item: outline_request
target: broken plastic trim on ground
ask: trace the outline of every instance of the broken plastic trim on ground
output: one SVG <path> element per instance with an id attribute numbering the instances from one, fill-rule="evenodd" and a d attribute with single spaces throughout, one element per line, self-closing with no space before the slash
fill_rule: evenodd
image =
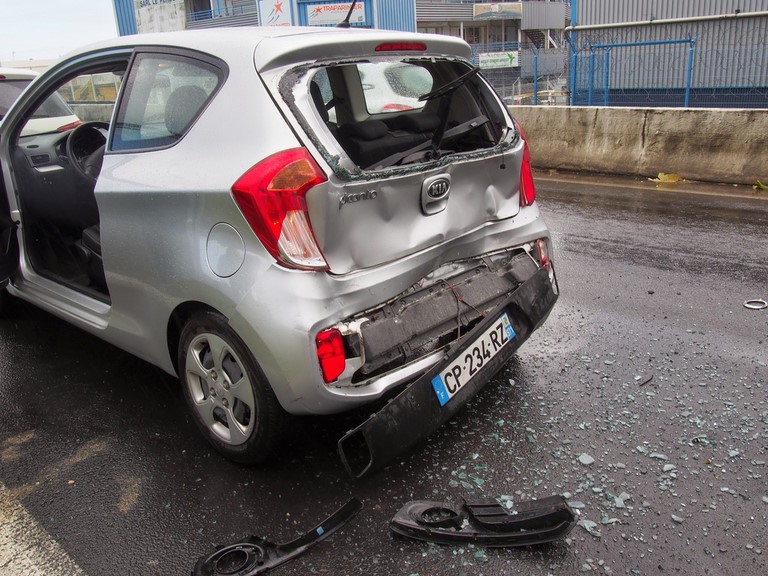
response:
<path id="1" fill-rule="evenodd" d="M 525 546 L 546 543 L 563 537 L 571 531 L 576 523 L 576 514 L 561 495 L 519 503 L 509 510 L 494 500 L 482 500 L 464 503 L 460 508 L 446 503 L 427 501 L 416 501 L 406 504 L 391 520 L 390 529 L 395 534 L 424 541 L 445 544 L 471 543 L 489 547 L 508 547 Z"/>
<path id="2" fill-rule="evenodd" d="M 353 519 L 363 507 L 359 500 L 353 498 L 315 528 L 295 540 L 281 544 L 276 544 L 257 536 L 250 536 L 237 543 L 219 547 L 213 552 L 199 559 L 192 572 L 191 576 L 252 576 L 263 573 L 292 559 L 326 538 Z"/>

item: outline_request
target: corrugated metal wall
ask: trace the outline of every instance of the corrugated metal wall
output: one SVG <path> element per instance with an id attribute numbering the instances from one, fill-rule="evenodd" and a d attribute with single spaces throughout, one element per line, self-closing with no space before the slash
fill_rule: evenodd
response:
<path id="1" fill-rule="evenodd" d="M 239 13 L 256 12 L 258 8 L 256 0 L 231 0 L 232 11 L 236 14 Z"/>
<path id="2" fill-rule="evenodd" d="M 473 19 L 473 3 L 453 4 L 447 4 L 426 0 L 416 0 L 416 12 L 418 21 L 466 21 L 471 22 Z"/>
<path id="3" fill-rule="evenodd" d="M 257 11 L 233 16 L 225 16 L 213 18 L 200 19 L 195 21 L 187 20 L 186 29 L 195 29 L 214 28 L 226 26 L 256 26 L 260 25 Z"/>
<path id="4" fill-rule="evenodd" d="M 562 29 L 566 16 L 568 7 L 563 2 L 549 1 L 534 2 L 524 2 L 522 14 L 523 29 Z M 418 21 L 433 21 L 437 22 L 454 21 L 464 21 L 469 25 L 473 20 L 473 2 L 454 3 L 450 2 L 446 3 L 438 0 L 416 0 L 416 12 Z M 382 0 L 386 3 L 393 0 Z"/>
<path id="5" fill-rule="evenodd" d="M 716 15 L 734 13 L 737 9 L 743 12 L 755 12 L 768 10 L 768 0 L 579 0 L 577 5 L 578 25 L 586 25 L 679 18 Z"/>
<path id="6" fill-rule="evenodd" d="M 134 0 L 114 0 L 114 5 L 119 35 L 123 36 L 137 33 L 137 26 L 134 5 Z"/>
<path id="7" fill-rule="evenodd" d="M 636 26 L 620 26 L 627 22 L 643 22 L 735 14 L 737 9 L 742 14 L 768 11 L 768 0 L 577 0 L 578 25 L 619 24 L 615 27 L 576 31 L 572 36 L 572 45 L 577 47 L 578 59 L 571 62 L 572 82 L 576 84 L 574 93 L 594 90 L 612 98 L 618 93 L 633 94 L 648 93 L 648 102 L 660 105 L 677 105 L 683 89 L 696 95 L 708 94 L 707 99 L 699 98 L 699 105 L 718 105 L 727 101 L 731 105 L 767 106 L 765 94 L 768 89 L 768 16 L 715 19 L 704 21 L 681 21 L 664 24 L 655 23 Z"/>
<path id="8" fill-rule="evenodd" d="M 526 2 L 523 4 L 521 29 L 526 30 L 536 30 L 559 29 L 563 28 L 566 16 L 565 4 L 558 2 Z"/>
<path id="9" fill-rule="evenodd" d="M 377 3 L 377 28 L 391 30 L 396 30 L 414 32 L 416 31 L 416 4 L 415 0 L 379 0 Z"/>

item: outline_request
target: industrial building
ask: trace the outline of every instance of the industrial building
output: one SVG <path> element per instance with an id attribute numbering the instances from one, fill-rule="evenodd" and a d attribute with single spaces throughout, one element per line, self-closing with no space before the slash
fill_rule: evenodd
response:
<path id="1" fill-rule="evenodd" d="M 463 0 L 360 0 L 351 14 L 350 25 L 355 26 L 444 34 L 461 37 L 472 46 L 474 60 L 508 103 L 603 105 L 768 107 L 768 0 L 525 0 L 518 2 L 494 2 Z M 333 26 L 345 17 L 352 3 L 320 0 L 113 0 L 120 34 L 226 26 L 259 25 L 302 25 Z"/>
<path id="2" fill-rule="evenodd" d="M 352 3 L 324 0 L 113 0 L 118 23 L 118 30 L 121 35 L 145 32 L 164 31 L 213 27 L 258 25 L 267 26 L 307 25 L 312 26 L 333 26 L 345 18 Z M 352 26 L 411 31 L 416 29 L 414 0 L 359 0 L 351 15 L 350 22 Z"/>
<path id="3" fill-rule="evenodd" d="M 539 91 L 563 93 L 566 82 L 567 55 L 563 30 L 569 24 L 571 1 L 535 0 L 496 3 L 447 0 L 360 0 L 351 14 L 350 22 L 352 26 L 443 34 L 461 37 L 471 44 L 476 64 L 481 67 L 502 96 L 511 102 L 536 99 Z M 113 0 L 120 34 L 227 26 L 264 25 L 297 25 L 334 26 L 348 14 L 351 3 L 320 0 Z"/>

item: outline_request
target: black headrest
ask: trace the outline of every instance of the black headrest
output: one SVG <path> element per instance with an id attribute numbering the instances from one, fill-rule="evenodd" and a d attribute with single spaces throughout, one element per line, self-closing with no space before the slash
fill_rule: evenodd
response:
<path id="1" fill-rule="evenodd" d="M 184 133 L 203 106 L 208 96 L 204 90 L 198 86 L 192 85 L 186 85 L 175 89 L 170 95 L 166 103 L 165 116 L 165 121 L 166 127 L 172 135 L 178 136 Z"/>
<path id="2" fill-rule="evenodd" d="M 386 124 L 379 120 L 367 120 L 361 122 L 342 125 L 339 130 L 339 135 L 345 137 L 350 137 L 365 140 L 374 140 L 382 137 L 387 134 L 389 130 Z"/>
<path id="3" fill-rule="evenodd" d="M 310 82 L 310 94 L 313 100 L 314 104 L 318 111 L 324 122 L 329 122 L 329 115 L 324 102 L 321 91 L 320 87 L 314 80 Z"/>

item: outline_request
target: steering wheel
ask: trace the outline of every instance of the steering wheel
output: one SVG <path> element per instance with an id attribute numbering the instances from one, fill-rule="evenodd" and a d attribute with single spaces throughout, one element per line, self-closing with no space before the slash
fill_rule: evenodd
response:
<path id="1" fill-rule="evenodd" d="M 90 182 L 95 183 L 101 168 L 109 126 L 108 122 L 95 121 L 83 123 L 70 132 L 66 142 L 66 153 L 77 173 Z"/>

